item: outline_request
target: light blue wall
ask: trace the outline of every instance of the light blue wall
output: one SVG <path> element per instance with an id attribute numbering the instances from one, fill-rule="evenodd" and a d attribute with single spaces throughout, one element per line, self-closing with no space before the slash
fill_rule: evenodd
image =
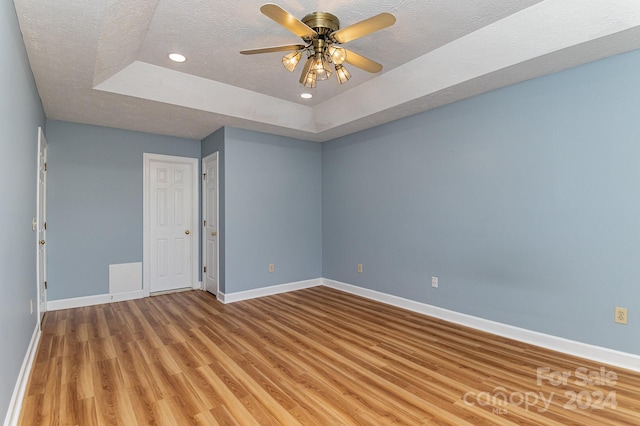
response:
<path id="1" fill-rule="evenodd" d="M 143 152 L 200 158 L 200 141 L 87 125 L 56 121 L 47 121 L 47 138 L 49 143 L 48 196 L 48 268 L 49 300 L 54 300 L 108 293 L 108 264 L 142 262 L 143 200 Z"/>
<path id="2" fill-rule="evenodd" d="M 218 184 L 219 198 L 218 237 L 219 251 L 218 254 L 219 269 L 218 286 L 220 291 L 225 293 L 225 199 L 225 152 L 224 148 L 225 134 L 225 128 L 221 128 L 206 138 L 202 141 L 201 153 L 202 159 L 215 152 L 218 152 Z M 202 234 L 201 236 L 201 245 L 202 243 Z"/>
<path id="3" fill-rule="evenodd" d="M 225 238 L 226 274 L 225 293 L 231 293 L 268 286 L 322 277 L 321 158 L 321 144 L 226 127 L 224 148 L 225 180 Z M 268 273 L 269 263 L 275 263 L 275 272 Z"/>
<path id="4" fill-rule="evenodd" d="M 35 309 L 37 301 L 36 284 L 36 236 L 31 227 L 31 221 L 36 215 L 37 135 L 37 126 L 44 126 L 45 121 L 41 102 L 37 92 L 26 54 L 12 1 L 0 2 L 0 54 L 2 61 L 0 68 L 0 180 L 3 184 L 0 187 L 0 267 L 0 341 L 3 345 L 0 366 L 0 422 L 5 419 L 10 401 L 27 348 L 37 323 L 37 314 L 30 314 L 29 303 L 33 299 Z"/>
<path id="5" fill-rule="evenodd" d="M 639 50 L 499 90 L 323 144 L 323 276 L 336 280 L 524 328 L 640 355 L 640 185 Z M 614 306 L 628 307 L 630 325 L 613 324 Z M 431 288 L 431 276 L 440 277 L 439 289 Z M 364 273 L 356 273 L 356 263 L 363 263 Z"/>

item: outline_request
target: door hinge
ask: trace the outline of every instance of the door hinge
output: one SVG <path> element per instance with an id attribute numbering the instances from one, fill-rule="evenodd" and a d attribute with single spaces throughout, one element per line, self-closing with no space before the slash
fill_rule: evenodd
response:
<path id="1" fill-rule="evenodd" d="M 48 229 L 47 228 L 47 224 L 48 223 L 44 222 L 44 230 Z"/>
<path id="2" fill-rule="evenodd" d="M 47 290 L 48 286 L 47 281 L 44 281 L 44 289 Z"/>
<path id="3" fill-rule="evenodd" d="M 205 265 L 203 268 L 203 272 L 206 273 L 207 272 L 207 268 Z"/>
<path id="4" fill-rule="evenodd" d="M 206 180 L 206 178 L 207 174 L 205 173 L 203 173 L 203 180 L 207 181 Z"/>
<path id="5" fill-rule="evenodd" d="M 45 161 L 44 166 L 44 170 L 46 173 L 47 169 L 47 164 Z"/>
<path id="6" fill-rule="evenodd" d="M 206 220 L 203 221 L 203 226 L 206 227 Z"/>

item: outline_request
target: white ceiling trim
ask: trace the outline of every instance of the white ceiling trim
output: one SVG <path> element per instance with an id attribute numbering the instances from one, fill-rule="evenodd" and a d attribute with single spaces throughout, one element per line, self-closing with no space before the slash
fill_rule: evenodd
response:
<path id="1" fill-rule="evenodd" d="M 93 88 L 97 90 L 135 97 L 209 112 L 305 132 L 315 133 L 312 108 L 263 94 L 154 65 L 137 61 Z"/>
<path id="2" fill-rule="evenodd" d="M 407 103 L 475 79 L 477 88 L 484 84 L 478 77 L 487 76 L 498 71 L 542 57 L 548 54 L 593 41 L 636 27 L 640 24 L 640 1 L 630 2 L 623 0 L 609 2 L 577 0 L 546 0 L 458 39 L 433 51 L 419 57 L 355 88 L 323 103 L 314 108 L 317 130 L 322 132 Z M 519 81 L 523 81 L 538 76 L 538 69 L 529 65 L 521 68 Z M 588 61 L 581 53 L 563 67 L 576 66 Z M 505 41 L 505 34 L 510 38 Z"/>

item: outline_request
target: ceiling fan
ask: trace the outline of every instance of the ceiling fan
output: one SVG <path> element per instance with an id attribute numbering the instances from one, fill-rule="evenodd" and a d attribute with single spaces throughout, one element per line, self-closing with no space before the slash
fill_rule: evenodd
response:
<path id="1" fill-rule="evenodd" d="M 382 65 L 352 51 L 338 46 L 395 24 L 396 19 L 391 13 L 382 13 L 344 28 L 340 29 L 339 20 L 335 15 L 325 12 L 313 12 L 299 20 L 276 4 L 267 3 L 260 8 L 262 13 L 296 35 L 302 38 L 305 44 L 293 44 L 246 50 L 239 52 L 246 55 L 285 51 L 292 51 L 282 58 L 283 65 L 288 71 L 293 72 L 305 53 L 307 57 L 299 82 L 306 87 L 315 88 L 317 80 L 325 80 L 331 77 L 333 72 L 330 64 L 332 64 L 340 85 L 351 79 L 351 75 L 344 66 L 345 62 L 369 72 L 376 73 L 382 71 Z"/>

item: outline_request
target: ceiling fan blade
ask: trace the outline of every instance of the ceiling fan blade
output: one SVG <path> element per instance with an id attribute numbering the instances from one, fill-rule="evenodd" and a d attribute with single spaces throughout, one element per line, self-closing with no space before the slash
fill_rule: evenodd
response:
<path id="1" fill-rule="evenodd" d="M 336 31 L 330 36 L 338 43 L 346 43 L 390 26 L 396 22 L 396 18 L 390 13 L 382 13 L 377 15 Z"/>
<path id="2" fill-rule="evenodd" d="M 344 61 L 352 65 L 371 73 L 378 73 L 383 69 L 382 65 L 376 62 L 354 52 L 349 50 L 345 49 L 346 57 Z"/>
<path id="3" fill-rule="evenodd" d="M 285 45 L 269 47 L 253 49 L 244 50 L 239 53 L 247 55 L 258 54 L 275 52 L 288 51 L 292 51 L 301 49 L 305 47 L 305 45 L 299 44 L 294 44 L 292 45 Z"/>
<path id="4" fill-rule="evenodd" d="M 304 39 L 314 38 L 317 34 L 314 30 L 276 4 L 268 3 L 260 7 L 261 12 L 268 17 L 284 27 L 291 32 Z"/>

